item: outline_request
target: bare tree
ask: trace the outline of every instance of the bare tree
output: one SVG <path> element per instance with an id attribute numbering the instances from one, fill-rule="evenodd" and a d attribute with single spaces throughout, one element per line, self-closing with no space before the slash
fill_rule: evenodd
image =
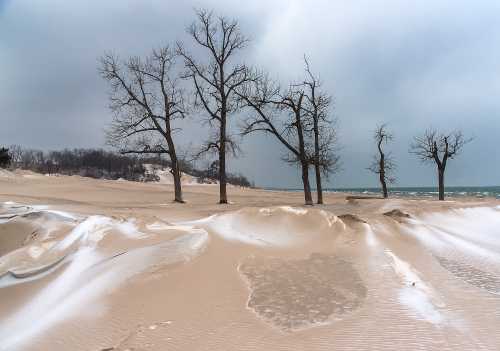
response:
<path id="1" fill-rule="evenodd" d="M 453 159 L 459 155 L 465 144 L 471 141 L 473 139 L 466 139 L 461 131 L 457 131 L 447 134 L 441 134 L 433 129 L 428 129 L 423 136 L 419 136 L 415 137 L 413 142 L 410 147 L 410 153 L 414 154 L 423 162 L 435 162 L 438 170 L 439 196 L 439 200 L 444 200 L 444 191 L 445 193 L 444 180 L 445 171 L 448 160 Z"/>
<path id="2" fill-rule="evenodd" d="M 394 183 L 396 180 L 393 174 L 396 168 L 396 164 L 392 156 L 384 152 L 382 145 L 387 143 L 393 140 L 393 134 L 387 130 L 387 124 L 382 124 L 376 128 L 373 137 L 377 146 L 378 151 L 378 155 L 374 155 L 372 163 L 368 168 L 372 173 L 378 174 L 382 189 L 383 197 L 388 199 L 387 183 Z"/>
<path id="3" fill-rule="evenodd" d="M 331 174 L 334 174 L 340 171 L 342 167 L 342 163 L 339 154 L 340 149 L 339 144 L 337 130 L 337 119 L 333 119 L 323 126 L 320 124 L 319 131 L 320 138 L 319 141 L 319 171 L 328 179 Z"/>
<path id="4" fill-rule="evenodd" d="M 208 122 L 210 126 L 216 129 L 210 136 L 199 154 L 211 151 L 218 153 L 219 165 L 220 203 L 227 203 L 226 180 L 226 152 L 236 153 L 237 148 L 235 142 L 228 134 L 228 117 L 234 113 L 239 108 L 234 90 L 245 83 L 248 79 L 248 68 L 243 64 L 233 64 L 232 59 L 247 45 L 248 40 L 240 31 L 238 22 L 221 16 L 215 17 L 212 12 L 204 10 L 197 10 L 197 19 L 188 29 L 188 33 L 197 45 L 204 49 L 208 54 L 208 62 L 204 63 L 199 62 L 189 53 L 185 49 L 182 44 L 178 43 L 178 52 L 184 59 L 187 70 L 185 77 L 191 79 L 195 89 L 197 105 L 201 106 L 208 114 Z"/>
<path id="5" fill-rule="evenodd" d="M 281 90 L 266 74 L 253 74 L 252 80 L 237 91 L 243 106 L 250 108 L 254 113 L 243 122 L 242 134 L 246 135 L 256 132 L 263 132 L 274 136 L 285 146 L 287 153 L 283 158 L 286 162 L 300 165 L 306 205 L 313 205 L 309 180 L 309 166 L 311 162 L 310 146 L 307 144 L 306 113 L 304 106 L 306 102 L 303 84 L 290 84 L 287 90 Z M 284 113 L 286 117 L 282 118 Z"/>
<path id="6" fill-rule="evenodd" d="M 10 145 L 9 148 L 9 153 L 11 157 L 11 163 L 14 168 L 16 168 L 20 166 L 21 165 L 23 150 L 20 145 Z"/>
<path id="7" fill-rule="evenodd" d="M 184 118 L 186 114 L 183 91 L 180 87 L 180 78 L 174 76 L 172 72 L 177 53 L 168 47 L 164 47 L 158 50 L 153 50 L 152 54 L 143 61 L 138 57 L 133 57 L 123 63 L 115 55 L 107 54 L 102 57 L 100 71 L 102 77 L 111 84 L 110 108 L 114 113 L 114 119 L 107 133 L 108 144 L 119 148 L 122 154 L 167 154 L 171 161 L 171 172 L 173 176 L 175 192 L 174 201 L 183 203 L 181 179 L 181 172 L 173 136 L 175 130 L 171 123 L 178 118 Z"/>
<path id="8" fill-rule="evenodd" d="M 324 173 L 327 177 L 329 173 L 337 171 L 340 165 L 338 156 L 335 149 L 337 142 L 337 136 L 335 128 L 335 120 L 330 118 L 329 114 L 332 101 L 332 97 L 322 90 L 322 84 L 319 78 L 314 75 L 311 70 L 306 56 L 304 56 L 306 78 L 303 83 L 305 90 L 305 97 L 307 101 L 304 108 L 311 121 L 311 127 L 314 140 L 314 147 L 312 161 L 315 170 L 317 194 L 317 204 L 323 204 L 323 194 L 321 174 Z"/>

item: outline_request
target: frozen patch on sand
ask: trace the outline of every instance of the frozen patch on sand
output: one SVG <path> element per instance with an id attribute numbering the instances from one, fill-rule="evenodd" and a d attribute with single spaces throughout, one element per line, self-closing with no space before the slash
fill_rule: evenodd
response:
<path id="1" fill-rule="evenodd" d="M 148 269 L 158 269 L 169 264 L 188 261 L 197 256 L 206 246 L 208 242 L 208 234 L 199 232 L 186 234 L 178 238 L 155 245 L 135 249 L 118 253 L 110 257 L 98 252 L 95 248 L 88 246 L 79 247 L 77 251 L 68 258 L 69 262 L 58 276 L 34 296 L 31 300 L 10 316 L 4 319 L 0 325 L 0 350 L 20 349 L 36 335 L 46 330 L 55 324 L 77 315 L 81 318 L 89 314 L 89 306 L 96 306 L 95 300 L 102 296 L 107 294 L 133 276 Z"/>
<path id="2" fill-rule="evenodd" d="M 46 242 L 39 244 L 41 245 L 30 245 L 28 248 L 28 252 L 30 256 L 34 259 L 36 259 L 40 257 L 43 253 L 50 249 L 54 246 L 55 242 L 53 241 L 48 241 L 50 242 Z"/>
<path id="3" fill-rule="evenodd" d="M 285 206 L 269 208 L 246 208 L 233 212 L 214 215 L 199 220 L 179 223 L 177 225 L 189 225 L 203 228 L 229 241 L 234 241 L 257 246 L 272 246 L 285 247 L 303 244 L 324 235 L 332 235 L 335 231 L 334 225 L 339 224 L 338 230 L 343 230 L 343 223 L 334 215 L 325 211 L 294 209 Z"/>
<path id="4" fill-rule="evenodd" d="M 147 225 L 146 226 L 147 229 L 153 231 L 158 231 L 169 230 L 171 227 L 172 226 L 164 222 L 158 222 L 158 221 Z"/>
<path id="5" fill-rule="evenodd" d="M 101 240 L 110 233 L 114 233 L 114 235 L 122 235 L 129 239 L 142 239 L 145 235 L 138 230 L 134 220 L 119 220 L 102 216 L 90 216 L 81 222 L 69 228 L 69 233 L 62 235 L 60 233 L 57 239 L 50 236 L 51 231 L 57 228 L 56 224 L 44 220 L 43 224 L 47 227 L 47 233 L 36 239 L 30 241 L 22 247 L 5 255 L 0 258 L 0 286 L 6 286 L 19 283 L 21 278 L 27 278 L 33 276 L 40 276 L 41 273 L 51 269 L 63 261 L 66 256 L 85 247 L 97 248 Z M 10 277 L 19 279 L 2 279 Z M 36 220 L 40 219 L 38 216 Z"/>
<path id="6" fill-rule="evenodd" d="M 297 215 L 304 215 L 308 213 L 308 210 L 303 208 L 299 208 L 288 206 L 282 206 L 278 208 L 284 211 Z"/>
<path id="7" fill-rule="evenodd" d="M 377 246 L 378 242 L 375 236 L 374 232 L 369 224 L 363 224 L 364 228 L 365 226 L 365 231 L 366 237 L 365 235 L 367 245 L 371 247 L 373 247 Z"/>
<path id="8" fill-rule="evenodd" d="M 427 225 L 445 232 L 458 239 L 470 242 L 477 246 L 488 246 L 493 248 L 497 253 L 500 259 L 500 212 L 493 208 L 485 207 L 476 207 L 472 208 L 467 208 L 450 210 L 446 212 L 434 213 L 425 214 L 418 219 Z"/>
<path id="9" fill-rule="evenodd" d="M 79 242 L 84 245 L 94 246 L 105 237 L 105 235 L 111 231 L 116 231 L 125 235 L 130 238 L 139 239 L 146 237 L 147 235 L 139 231 L 133 219 L 125 221 L 116 220 L 108 217 L 96 215 L 89 217 L 79 224 L 60 242 L 54 248 L 62 251 L 65 250 L 75 243 Z"/>
<path id="10" fill-rule="evenodd" d="M 30 219 L 39 218 L 44 218 L 56 220 L 72 222 L 83 219 L 83 218 L 77 215 L 62 211 L 50 209 L 50 207 L 45 205 L 24 205 L 8 201 L 10 202 L 4 202 L 0 207 L 0 224 L 8 222 L 18 217 Z"/>
<path id="11" fill-rule="evenodd" d="M 177 231 L 193 233 L 206 233 L 206 231 L 200 228 L 196 228 L 195 226 L 189 225 L 179 225 L 171 224 L 164 222 L 154 222 L 154 223 L 146 225 L 146 228 L 151 231 Z"/>
<path id="12" fill-rule="evenodd" d="M 445 319 L 438 309 L 435 307 L 442 307 L 445 305 L 440 302 L 433 288 L 421 280 L 418 272 L 414 269 L 406 262 L 402 260 L 389 250 L 386 248 L 385 253 L 391 260 L 391 266 L 402 282 L 405 286 L 400 290 L 399 297 L 400 302 L 412 310 L 418 318 L 422 319 L 434 324 L 442 323 Z"/>
<path id="13" fill-rule="evenodd" d="M 68 212 L 57 210 L 51 210 L 49 206 L 41 205 L 35 205 L 30 207 L 37 211 L 42 211 L 47 213 L 51 213 L 66 219 L 75 221 L 81 219 L 82 219 L 82 217 Z"/>
<path id="14" fill-rule="evenodd" d="M 496 208 L 480 207 L 469 208 L 457 209 L 442 212 L 425 214 L 409 221 L 401 227 L 403 231 L 411 235 L 430 249 L 442 267 L 461 280 L 497 295 L 500 291 L 500 213 Z"/>
<path id="15" fill-rule="evenodd" d="M 248 258 L 239 265 L 238 269 L 248 283 L 251 291 L 247 306 L 267 322 L 280 329 L 290 331 L 305 329 L 329 323 L 358 308 L 366 296 L 367 290 L 358 273 L 350 263 L 334 256 L 315 253 L 308 258 L 300 260 L 287 260 L 275 258 Z"/>

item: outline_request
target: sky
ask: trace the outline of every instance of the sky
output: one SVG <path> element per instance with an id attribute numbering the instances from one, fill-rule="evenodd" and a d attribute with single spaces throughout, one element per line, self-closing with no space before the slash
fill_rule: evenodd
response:
<path id="1" fill-rule="evenodd" d="M 292 0 L 256 1 L 86 0 L 0 0 L 0 145 L 18 144 L 27 147 L 48 150 L 79 147 L 105 147 L 105 129 L 113 117 L 108 108 L 108 85 L 98 74 L 98 58 L 109 50 L 123 57 L 148 54 L 152 48 L 182 40 L 188 48 L 194 45 L 184 30 L 194 19 L 194 8 L 214 9 L 215 13 L 238 19 L 242 32 L 252 40 L 239 59 L 268 71 L 282 82 L 299 79 L 303 73 L 303 54 L 307 55 L 313 70 L 319 74 L 326 90 L 334 97 L 343 168 L 327 180 L 327 187 L 360 187 L 377 186 L 377 176 L 367 171 L 375 146 L 372 138 L 373 130 L 379 124 L 386 122 L 396 137 L 387 147 L 398 163 L 397 186 L 432 186 L 437 183 L 436 169 L 431 165 L 422 165 L 408 150 L 413 137 L 432 127 L 444 132 L 460 129 L 474 140 L 464 148 L 462 155 L 449 163 L 446 176 L 448 185 L 500 185 L 500 15 L 500 1 L 469 1 L 324 0 L 308 1 Z M 242 155 L 229 161 L 230 171 L 243 173 L 259 187 L 301 187 L 299 170 L 282 162 L 280 158 L 284 150 L 271 136 L 255 135 L 241 141 Z M 206 126 L 200 126 L 204 111 L 194 111 L 175 138 L 185 152 L 202 140 L 207 132 Z M 229 120 L 233 132 L 237 131 L 239 115 Z"/>

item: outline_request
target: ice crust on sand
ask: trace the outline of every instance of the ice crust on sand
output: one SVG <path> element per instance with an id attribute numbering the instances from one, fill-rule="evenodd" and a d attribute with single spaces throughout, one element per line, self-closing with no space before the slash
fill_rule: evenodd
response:
<path id="1" fill-rule="evenodd" d="M 418 317 L 434 324 L 442 323 L 445 319 L 437 307 L 443 307 L 444 305 L 439 299 L 434 289 L 420 278 L 419 273 L 406 262 L 402 260 L 387 248 L 384 252 L 391 260 L 391 266 L 400 279 L 405 286 L 399 291 L 399 301 L 413 311 Z"/>
<path id="2" fill-rule="evenodd" d="M 112 230 L 115 230 L 131 238 L 141 239 L 147 235 L 139 231 L 133 219 L 125 221 L 119 221 L 108 217 L 96 215 L 97 216 L 90 216 L 74 228 L 71 233 L 54 247 L 59 250 L 64 250 L 78 241 L 82 242 L 86 245 L 94 245 L 104 238 L 106 234 Z"/>
<path id="3" fill-rule="evenodd" d="M 46 240 L 33 242 L 5 255 L 0 258 L 0 278 L 4 275 L 12 275 L 18 278 L 23 278 L 32 275 L 38 274 L 52 267 L 63 260 L 66 255 L 83 247 L 96 247 L 101 240 L 109 233 L 113 231 L 124 235 L 129 238 L 138 239 L 145 237 L 143 233 L 139 232 L 133 220 L 121 221 L 102 216 L 91 216 L 76 225 L 66 236 L 59 240 Z"/>
<path id="4" fill-rule="evenodd" d="M 494 207 L 474 207 L 470 208 L 455 209 L 444 212 L 426 214 L 409 221 L 407 225 L 402 226 L 403 231 L 411 235 L 430 248 L 434 256 L 441 266 L 458 278 L 470 284 L 493 294 L 500 294 L 500 212 Z"/>
<path id="5" fill-rule="evenodd" d="M 476 245 L 480 244 L 485 244 L 489 246 L 493 246 L 500 258 L 500 212 L 494 208 L 484 207 L 476 207 L 472 208 L 455 209 L 442 213 L 430 213 L 420 217 L 421 222 L 427 225 L 449 233 L 458 239 L 468 241 Z"/>
<path id="6" fill-rule="evenodd" d="M 365 228 L 366 238 L 366 244 L 367 242 L 368 246 L 373 247 L 377 246 L 378 243 L 376 238 L 374 232 L 369 224 L 362 223 Z"/>
<path id="7" fill-rule="evenodd" d="M 25 217 L 30 215 L 45 214 L 51 214 L 66 220 L 71 221 L 75 221 L 83 217 L 68 212 L 57 210 L 51 209 L 50 206 L 44 205 L 29 205 L 31 206 L 16 203 L 11 201 L 3 203 L 0 207 L 0 223 L 2 223 L 19 216 L 23 216 Z"/>
<path id="8" fill-rule="evenodd" d="M 88 314 L 94 300 L 103 296 L 122 284 L 129 278 L 152 267 L 158 268 L 178 262 L 189 261 L 201 253 L 205 248 L 209 240 L 208 232 L 198 228 L 190 231 L 188 227 L 183 228 L 186 234 L 171 240 L 148 246 L 126 248 L 113 254 L 100 250 L 99 242 L 109 234 L 120 235 L 132 240 L 143 238 L 144 234 L 138 230 L 134 220 L 122 221 L 103 216 L 90 216 L 74 227 L 72 231 L 60 241 L 47 242 L 22 248 L 32 260 L 32 274 L 18 280 L 7 274 L 0 276 L 0 288 L 28 281 L 60 271 L 49 284 L 44 287 L 25 305 L 3 320 L 0 324 L 0 350 L 22 349 L 23 344 L 56 323 L 76 315 Z M 42 257 L 51 251 L 60 252 L 58 258 L 66 263 L 43 271 L 36 270 Z M 9 255 L 13 256 L 15 252 L 1 258 L 3 265 L 15 264 L 15 260 L 9 260 Z M 15 271 L 17 266 L 7 268 Z M 22 267 L 26 270 L 30 267 Z"/>
<path id="9" fill-rule="evenodd" d="M 298 209 L 286 206 L 281 207 L 259 208 L 247 208 L 232 212 L 213 215 L 199 220 L 177 223 L 177 225 L 188 225 L 203 228 L 229 241 L 239 242 L 250 245 L 284 247 L 299 245 L 315 238 L 330 230 L 336 224 L 343 228 L 343 223 L 334 215 L 325 211 Z"/>

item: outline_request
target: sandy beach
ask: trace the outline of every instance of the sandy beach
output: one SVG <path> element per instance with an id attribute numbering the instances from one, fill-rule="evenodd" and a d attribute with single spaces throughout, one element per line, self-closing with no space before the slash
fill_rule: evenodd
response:
<path id="1" fill-rule="evenodd" d="M 185 205 L 171 202 L 173 186 L 164 184 L 98 180 L 73 176 L 47 176 L 17 170 L 0 178 L 0 350 L 401 350 L 497 350 L 500 343 L 500 201 L 469 198 L 440 202 L 427 199 L 346 199 L 346 194 L 325 194 L 325 206 L 303 207 L 303 194 L 299 193 L 228 187 L 230 205 L 218 205 L 218 187 L 214 185 L 189 185 L 184 187 Z"/>

